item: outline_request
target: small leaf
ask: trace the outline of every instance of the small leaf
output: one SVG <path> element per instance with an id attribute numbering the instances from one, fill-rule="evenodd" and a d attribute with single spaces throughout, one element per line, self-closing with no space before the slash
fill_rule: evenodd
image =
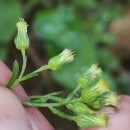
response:
<path id="1" fill-rule="evenodd" d="M 10 89 L 16 80 L 18 76 L 19 72 L 19 65 L 17 61 L 15 59 L 14 64 L 12 74 L 10 79 L 7 85 L 8 89 L 9 87 Z"/>

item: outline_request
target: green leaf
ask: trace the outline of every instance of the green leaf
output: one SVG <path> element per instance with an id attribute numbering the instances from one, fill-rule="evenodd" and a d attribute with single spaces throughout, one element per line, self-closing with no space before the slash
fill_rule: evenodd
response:
<path id="1" fill-rule="evenodd" d="M 19 73 L 19 65 L 17 61 L 15 59 L 14 64 L 12 74 L 10 79 L 7 85 L 8 88 L 11 88 L 12 84 L 13 85 L 17 78 Z"/>
<path id="2" fill-rule="evenodd" d="M 22 10 L 19 0 L 1 0 L 0 5 L 0 20 L 1 18 L 0 23 L 0 41 L 5 42 L 7 42 L 12 36 L 15 30 L 15 26 L 14 26 L 20 17 L 22 17 Z"/>
<path id="3" fill-rule="evenodd" d="M 118 58 L 110 52 L 110 50 L 106 48 L 97 48 L 97 56 L 98 62 L 102 67 L 103 70 L 111 71 L 113 69 L 118 67 L 120 62 Z"/>
<path id="4" fill-rule="evenodd" d="M 0 59 L 5 60 L 7 60 L 8 54 L 8 49 L 6 44 L 0 44 Z"/>
<path id="5" fill-rule="evenodd" d="M 118 87 L 117 81 L 113 78 L 115 77 L 111 77 L 113 76 L 108 72 L 105 71 L 102 75 L 101 77 L 108 82 L 108 84 L 111 90 L 115 92 L 118 92 L 119 87 L 118 89 L 117 85 Z"/>
<path id="6" fill-rule="evenodd" d="M 77 0 L 72 0 L 75 2 L 73 3 L 80 7 L 90 8 L 94 8 L 94 7 L 98 6 L 97 0 L 79 0 L 81 1 Z"/>
<path id="7" fill-rule="evenodd" d="M 44 10 L 37 13 L 33 26 L 34 31 L 41 37 L 45 39 L 48 43 L 49 44 L 56 44 L 54 45 L 58 46 L 63 49 L 65 48 L 74 49 L 74 50 L 78 48 L 80 44 L 80 40 L 81 41 L 79 32 L 77 31 L 72 30 L 73 24 L 74 19 L 75 21 L 75 16 L 74 9 L 72 7 L 63 5 L 65 6 L 59 6 L 55 9 L 49 10 Z"/>

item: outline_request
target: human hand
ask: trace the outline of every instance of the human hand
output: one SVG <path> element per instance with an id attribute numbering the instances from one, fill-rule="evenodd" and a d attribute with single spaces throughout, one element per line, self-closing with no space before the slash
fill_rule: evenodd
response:
<path id="1" fill-rule="evenodd" d="M 10 71 L 2 61 L 0 59 L 0 130 L 55 130 L 36 108 L 25 107 L 23 106 L 22 105 L 20 101 L 21 101 L 27 98 L 27 96 L 21 85 L 17 85 L 14 89 L 10 90 L 5 87 L 8 81 L 9 81 L 10 75 L 11 74 Z"/>
<path id="2" fill-rule="evenodd" d="M 111 108 L 106 108 L 102 110 L 102 114 L 104 111 L 104 113 L 108 113 L 109 117 L 108 123 L 108 127 L 107 128 L 99 127 L 95 127 L 80 129 L 83 130 L 130 130 L 130 96 L 128 96 L 122 95 L 118 106 L 119 110 L 118 111 L 114 111 L 116 110 Z"/>

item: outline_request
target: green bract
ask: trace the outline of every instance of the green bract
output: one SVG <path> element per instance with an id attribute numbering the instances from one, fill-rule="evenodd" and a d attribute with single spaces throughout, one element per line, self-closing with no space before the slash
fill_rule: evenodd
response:
<path id="1" fill-rule="evenodd" d="M 81 102 L 74 102 L 76 103 L 71 103 L 66 105 L 67 108 L 71 110 L 75 113 L 77 114 L 90 113 L 88 114 L 96 113 L 85 104 Z"/>
<path id="2" fill-rule="evenodd" d="M 15 44 L 17 49 L 22 50 L 23 49 L 27 49 L 29 46 L 29 39 L 27 33 L 27 29 L 28 25 L 27 24 L 24 20 L 25 19 L 20 19 L 20 21 L 16 24 L 18 32 L 17 35 L 15 39 Z"/>
<path id="3" fill-rule="evenodd" d="M 48 65 L 50 69 L 55 70 L 59 68 L 61 66 L 66 63 L 72 62 L 74 60 L 74 56 L 73 51 L 69 50 L 70 49 L 66 49 L 58 55 L 49 60 Z"/>
<path id="4" fill-rule="evenodd" d="M 102 114 L 81 114 L 83 115 L 78 115 L 75 121 L 76 121 L 76 122 L 80 127 L 93 126 L 102 126 L 106 127 L 107 126 L 107 122 L 108 118 L 106 115 Z"/>
<path id="5" fill-rule="evenodd" d="M 95 100 L 95 101 L 91 103 L 91 106 L 96 109 L 100 109 L 106 106 L 110 105 L 116 107 L 118 104 L 119 99 L 120 99 L 118 95 L 116 93 L 112 92 L 108 92 L 107 94 L 97 98 L 97 100 Z"/>
<path id="6" fill-rule="evenodd" d="M 96 65 L 95 64 L 91 66 L 86 72 L 81 75 L 80 76 L 78 79 L 78 84 L 82 87 L 83 87 L 89 84 L 96 78 L 100 76 L 102 72 L 101 68 L 100 68 Z"/>
<path id="7" fill-rule="evenodd" d="M 96 98 L 97 100 L 97 97 L 105 93 L 106 92 L 110 91 L 108 84 L 106 83 L 107 82 L 101 79 L 97 82 L 99 83 L 96 83 L 96 85 L 90 87 L 86 87 L 82 92 L 81 97 L 84 101 L 91 104 Z"/>

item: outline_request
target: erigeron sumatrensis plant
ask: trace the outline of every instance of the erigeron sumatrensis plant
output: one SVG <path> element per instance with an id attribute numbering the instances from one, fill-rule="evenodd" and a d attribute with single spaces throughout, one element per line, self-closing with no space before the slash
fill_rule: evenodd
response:
<path id="1" fill-rule="evenodd" d="M 68 120 L 76 122 L 79 127 L 98 126 L 106 127 L 108 123 L 108 116 L 105 114 L 97 114 L 97 112 L 96 111 L 106 106 L 110 105 L 116 107 L 118 103 L 119 99 L 119 98 L 116 94 L 110 90 L 108 85 L 106 81 L 102 79 L 101 79 L 97 81 L 97 78 L 99 78 L 102 72 L 101 68 L 94 64 L 87 71 L 82 74 L 81 74 L 77 80 L 77 86 L 74 91 L 73 91 L 65 98 L 58 97 L 61 92 L 55 92 L 45 95 L 32 96 L 28 97 L 28 99 L 22 102 L 25 105 L 33 107 L 47 107 L 55 114 Z M 25 50 L 29 47 L 29 39 L 27 33 L 27 23 L 23 20 L 25 19 L 20 19 L 20 21 L 16 24 L 18 32 L 15 41 L 16 48 L 21 51 L 23 60 L 23 63 L 21 72 L 19 74 L 19 65 L 17 61 L 15 60 L 13 68 L 12 75 L 7 85 L 8 88 L 11 89 L 16 86 L 16 84 L 20 83 L 20 82 L 31 78 L 38 75 L 41 72 L 48 69 L 52 70 L 56 70 L 64 64 L 67 63 L 72 62 L 74 59 L 74 53 L 72 50 L 66 49 L 58 55 L 54 57 L 49 60 L 47 65 L 44 65 L 38 69 L 24 76 L 24 72 L 27 64 L 27 58 Z M 71 111 L 71 115 L 64 112 L 60 110 L 60 106 L 64 106 L 67 109 Z"/>

